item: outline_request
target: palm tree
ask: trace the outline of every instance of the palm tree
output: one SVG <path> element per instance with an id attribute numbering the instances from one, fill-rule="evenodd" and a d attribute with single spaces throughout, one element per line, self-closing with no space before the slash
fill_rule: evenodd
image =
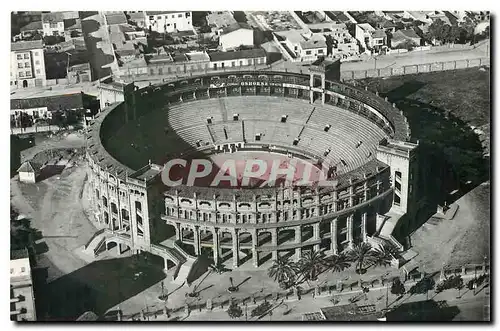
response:
<path id="1" fill-rule="evenodd" d="M 319 274 L 327 267 L 328 267 L 322 251 L 306 251 L 302 257 L 299 261 L 299 266 L 301 274 L 304 278 L 301 280 L 312 281 L 316 281 Z"/>
<path id="2" fill-rule="evenodd" d="M 395 247 L 388 244 L 383 244 L 385 245 L 381 245 L 378 247 L 373 249 L 373 257 L 372 261 L 375 265 L 384 266 L 389 266 L 394 258 L 398 258 L 396 257 L 400 254 L 399 253 Z"/>
<path id="3" fill-rule="evenodd" d="M 364 272 L 363 266 L 363 262 L 368 261 L 374 261 L 374 252 L 371 245 L 369 243 L 361 242 L 348 251 L 347 255 L 349 260 L 356 263 L 356 271 L 360 274 Z"/>
<path id="4" fill-rule="evenodd" d="M 295 280 L 296 276 L 299 271 L 297 264 L 292 261 L 290 261 L 288 257 L 282 257 L 278 256 L 277 260 L 274 260 L 272 266 L 268 270 L 268 276 L 272 278 L 279 283 L 282 287 L 286 288 L 292 284 Z"/>
<path id="5" fill-rule="evenodd" d="M 329 257 L 325 260 L 327 267 L 333 272 L 340 272 L 348 268 L 350 265 L 348 258 L 344 253 L 342 253 L 338 255 L 333 255 Z"/>

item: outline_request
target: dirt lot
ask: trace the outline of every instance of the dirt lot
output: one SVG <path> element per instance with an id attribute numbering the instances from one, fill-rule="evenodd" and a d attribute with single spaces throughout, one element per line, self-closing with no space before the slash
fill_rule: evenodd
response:
<path id="1" fill-rule="evenodd" d="M 84 213 L 81 202 L 86 175 L 86 170 L 83 160 L 79 160 L 73 167 L 67 168 L 60 173 L 35 184 L 27 184 L 19 182 L 17 176 L 11 180 L 11 203 L 20 213 L 31 219 L 32 227 L 41 231 L 44 236 L 43 240 L 48 245 L 48 251 L 40 262 L 46 259 L 58 270 L 49 270 L 49 280 L 63 273 L 68 273 L 84 266 L 85 262 L 76 256 L 73 251 L 86 242 L 96 230 Z"/>

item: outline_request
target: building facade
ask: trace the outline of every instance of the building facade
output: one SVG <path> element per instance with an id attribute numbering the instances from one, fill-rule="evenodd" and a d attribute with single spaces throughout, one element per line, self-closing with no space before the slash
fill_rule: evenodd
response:
<path id="1" fill-rule="evenodd" d="M 41 39 L 36 41 L 22 41 L 11 44 L 11 74 L 10 83 L 11 87 L 20 88 L 35 87 L 41 87 L 46 86 L 46 77 L 44 56 L 43 45 Z"/>
<path id="2" fill-rule="evenodd" d="M 151 30 L 160 33 L 168 33 L 178 31 L 193 31 L 192 18 L 192 13 L 189 11 L 144 11 L 146 27 Z"/>
<path id="3" fill-rule="evenodd" d="M 35 296 L 34 296 L 32 276 L 29 257 L 27 249 L 21 250 L 11 251 L 10 266 L 10 312 L 11 320 L 16 321 L 36 321 Z"/>
<path id="4" fill-rule="evenodd" d="M 42 13 L 42 17 L 43 33 L 44 36 L 64 36 L 64 14 L 61 12 L 54 12 L 50 13 Z"/>

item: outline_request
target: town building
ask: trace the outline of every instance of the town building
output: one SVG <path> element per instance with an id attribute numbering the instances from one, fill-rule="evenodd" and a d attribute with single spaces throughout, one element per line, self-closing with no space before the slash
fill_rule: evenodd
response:
<path id="1" fill-rule="evenodd" d="M 27 161 L 22 164 L 18 170 L 19 179 L 21 182 L 28 183 L 36 183 L 38 177 L 39 177 L 41 168 L 40 165 L 34 162 L 30 161 Z"/>
<path id="2" fill-rule="evenodd" d="M 82 82 L 87 82 L 91 81 L 91 68 L 90 63 L 83 63 L 79 64 L 76 64 L 68 66 L 67 71 L 67 76 L 68 84 L 76 84 Z"/>
<path id="3" fill-rule="evenodd" d="M 254 46 L 254 33 L 252 28 L 247 24 L 241 23 L 237 23 L 223 28 L 219 36 L 219 44 L 222 50 L 225 51 L 234 49 L 240 46 Z"/>
<path id="4" fill-rule="evenodd" d="M 146 28 L 146 18 L 143 11 L 138 11 L 136 12 L 127 12 L 127 15 L 130 21 L 130 22 L 134 23 L 137 27 L 142 28 Z"/>
<path id="5" fill-rule="evenodd" d="M 43 35 L 46 36 L 64 36 L 64 16 L 62 12 L 53 12 L 51 13 L 42 13 Z"/>
<path id="6" fill-rule="evenodd" d="M 82 35 L 82 29 L 81 20 L 78 18 L 71 18 L 69 19 L 64 19 L 64 36 L 66 41 L 70 40 L 73 38 L 81 37 Z"/>
<path id="7" fill-rule="evenodd" d="M 192 15 L 190 11 L 144 11 L 146 27 L 151 30 L 160 33 L 168 33 L 178 31 L 193 31 L 192 19 Z"/>
<path id="8" fill-rule="evenodd" d="M 371 51 L 372 50 L 378 53 L 382 49 L 387 46 L 387 36 L 384 30 L 380 29 L 376 29 L 368 23 L 363 23 L 359 24 L 356 24 L 355 31 L 355 35 L 356 39 L 360 42 L 363 47 L 364 48 Z"/>
<path id="9" fill-rule="evenodd" d="M 391 42 L 391 48 L 396 48 L 403 43 L 407 41 L 409 41 L 413 42 L 415 46 L 420 46 L 421 44 L 421 37 L 412 29 L 404 29 L 402 30 L 398 30 L 392 35 Z"/>
<path id="10" fill-rule="evenodd" d="M 228 68 L 240 67 L 256 65 L 262 65 L 267 63 L 266 56 L 266 52 L 262 49 L 254 49 L 250 50 L 244 50 L 232 52 L 215 52 L 209 54 L 211 68 L 214 70 L 218 70 Z"/>
<path id="11" fill-rule="evenodd" d="M 227 11 L 216 11 L 209 13 L 206 17 L 207 24 L 211 27 L 213 32 L 217 35 L 221 32 L 222 28 L 227 27 L 234 25 L 238 23 L 234 18 L 233 14 L 231 12 Z"/>
<path id="12" fill-rule="evenodd" d="M 97 107 L 96 101 L 94 96 L 87 95 L 82 92 L 78 93 L 54 95 L 41 97 L 17 99 L 10 99 L 11 125 L 14 127 L 27 127 L 21 121 L 21 119 L 28 117 L 31 126 L 38 123 L 42 123 L 47 124 L 53 117 L 53 112 L 59 112 L 66 116 L 69 112 L 73 112 L 81 118 L 88 110 L 95 112 Z"/>
<path id="13" fill-rule="evenodd" d="M 22 250 L 15 250 L 10 252 L 10 312 L 11 320 L 16 321 L 36 321 L 35 297 L 34 295 L 32 275 L 28 251 L 26 248 Z"/>
<path id="14" fill-rule="evenodd" d="M 345 23 L 324 22 L 326 23 L 309 24 L 308 25 L 313 34 L 321 34 L 326 37 L 327 36 L 331 36 L 333 39 L 332 53 L 329 55 L 339 57 L 342 59 L 346 59 L 355 56 L 359 55 L 359 46 L 357 41 L 349 32 Z"/>
<path id="15" fill-rule="evenodd" d="M 286 31 L 282 31 L 273 33 L 274 39 L 279 45 L 283 55 L 290 60 L 294 62 L 304 62 L 313 61 L 320 57 L 327 55 L 327 49 L 326 40 L 324 36 L 320 34 L 314 34 L 309 30 L 290 30 Z"/>
<path id="16" fill-rule="evenodd" d="M 34 87 L 34 86 L 41 87 L 46 85 L 46 77 L 44 55 L 42 40 L 38 40 L 34 41 L 22 41 L 11 44 L 11 70 L 10 83 L 11 87 L 21 88 Z"/>

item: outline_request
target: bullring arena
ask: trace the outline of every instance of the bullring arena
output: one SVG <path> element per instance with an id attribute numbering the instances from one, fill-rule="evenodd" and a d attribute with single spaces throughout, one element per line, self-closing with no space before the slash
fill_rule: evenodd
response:
<path id="1" fill-rule="evenodd" d="M 173 269 L 173 280 L 183 281 L 190 278 L 196 265 L 202 266 L 201 257 L 208 257 L 211 263 L 222 262 L 235 268 L 257 268 L 280 255 L 292 256 L 295 261 L 307 250 L 323 250 L 328 254 L 337 254 L 363 240 L 375 244 L 388 243 L 403 253 L 405 246 L 400 234 L 412 223 L 416 212 L 418 163 L 416 152 L 419 143 L 410 142 L 410 131 L 403 113 L 378 95 L 338 82 L 333 68 L 324 62 L 312 65 L 308 74 L 277 72 L 255 72 L 247 71 L 197 76 L 139 89 L 132 84 L 111 83 L 102 85 L 102 98 L 110 103 L 90 126 L 86 140 L 91 202 L 97 221 L 102 227 L 85 246 L 85 251 L 95 257 L 104 250 L 116 247 L 117 253 L 146 251 L 164 258 L 166 270 Z M 217 164 L 217 158 L 226 155 L 242 159 L 257 158 L 264 153 L 283 160 L 298 159 L 326 165 L 336 173 L 330 186 L 302 186 L 246 187 L 232 188 L 182 185 L 173 187 L 164 186 L 161 177 L 163 165 L 173 158 L 209 158 Z"/>

